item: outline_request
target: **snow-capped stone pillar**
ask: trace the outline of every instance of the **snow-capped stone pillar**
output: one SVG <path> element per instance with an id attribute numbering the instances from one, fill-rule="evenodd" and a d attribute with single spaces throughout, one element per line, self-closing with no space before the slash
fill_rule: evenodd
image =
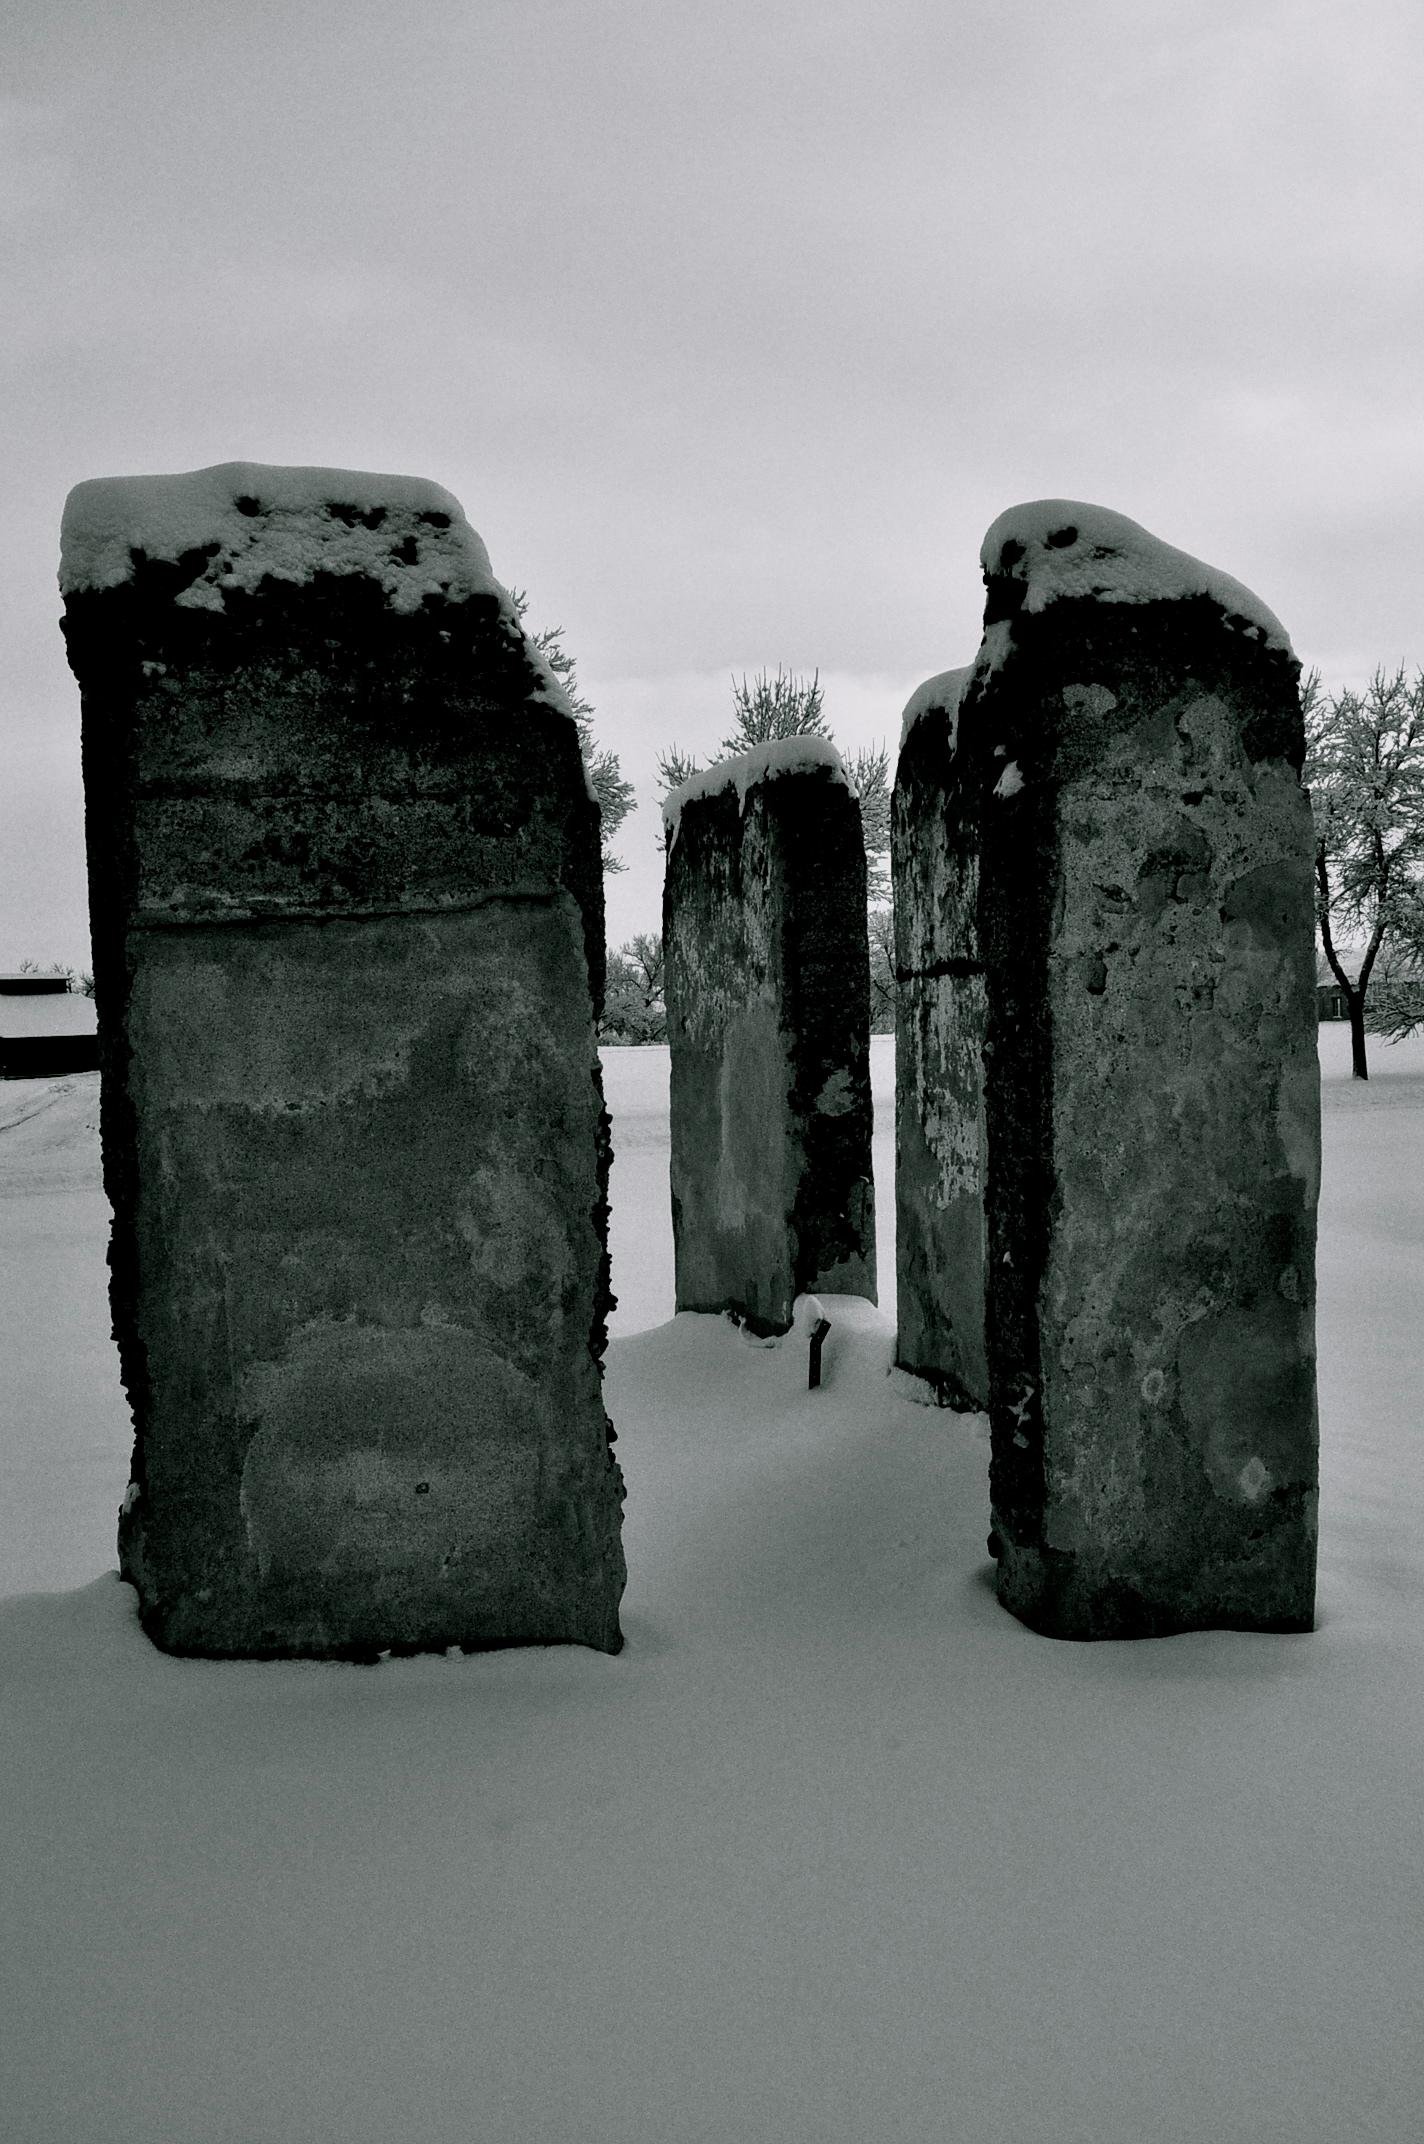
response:
<path id="1" fill-rule="evenodd" d="M 976 916 L 978 869 L 977 805 L 965 788 L 956 747 L 959 701 L 971 673 L 965 669 L 946 672 L 921 685 L 906 707 L 892 803 L 892 844 L 897 990 L 896 1049 L 896 1211 L 897 1363 L 933 1385 L 943 1404 L 964 1408 L 987 1407 L 987 1369 L 984 1350 L 984 1134 L 982 1080 L 984 985 Z"/>
<path id="2" fill-rule="evenodd" d="M 859 806 L 834 747 L 818 736 L 780 740 L 715 766 L 671 794 L 665 807 L 668 853 L 664 900 L 665 979 L 671 1061 L 671 1180 L 678 1310 L 732 1311 L 761 1334 L 788 1330 L 797 1294 L 822 1289 L 875 1298 L 866 873 Z"/>
<path id="3" fill-rule="evenodd" d="M 369 1657 L 384 1650 L 573 1641 L 618 1648 L 621 1484 L 604 1410 L 607 1140 L 594 1035 L 603 959 L 599 829 L 568 704 L 524 635 L 455 499 L 422 481 L 345 472 L 229 465 L 180 477 L 87 482 L 67 502 L 61 574 L 70 660 L 82 687 L 84 766 L 114 1320 L 137 1436 L 119 1549 L 151 1636 L 178 1653 Z"/>
<path id="4" fill-rule="evenodd" d="M 1280 624 L 1248 591 L 1111 512 L 1056 500 L 1014 509 L 992 526 L 982 552 L 987 588 L 985 641 L 960 708 L 958 754 L 978 799 L 980 948 L 985 970 L 988 1314 L 993 1516 L 1000 1600 L 1036 1629 L 1071 1638 L 1140 1636 L 1205 1627 L 1297 1632 L 1313 1626 L 1317 1475 L 1313 1321 L 1319 1139 L 1309 805 L 1299 779 L 1303 750 L 1297 664 Z"/>

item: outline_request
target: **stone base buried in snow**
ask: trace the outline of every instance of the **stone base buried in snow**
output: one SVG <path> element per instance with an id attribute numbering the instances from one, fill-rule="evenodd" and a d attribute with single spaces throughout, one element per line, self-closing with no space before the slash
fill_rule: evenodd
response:
<path id="1" fill-rule="evenodd" d="M 1424 2096 L 1418 2005 L 1418 1780 L 1424 1772 L 1424 1320 L 1424 1042 L 1374 1050 L 1368 1087 L 1350 1082 L 1346 1031 L 1321 1030 L 1327 1124 L 1320 1263 L 1321 1628 L 1305 1639 L 1206 1633 L 1147 1644 L 1048 1645 L 997 1607 L 985 1556 L 987 1451 L 983 1420 L 905 1404 L 890 1380 L 891 1318 L 832 1298 L 834 1375 L 808 1394 L 802 1345 L 749 1350 L 719 1318 L 672 1317 L 665 1050 L 608 1051 L 616 1313 L 607 1388 L 629 1484 L 627 1645 L 617 1660 L 572 1647 L 391 1661 L 378 1668 L 173 1661 L 152 1650 L 109 1566 L 130 1434 L 109 1337 L 93 1079 L 0 1091 L 0 1356 L 6 1367 L 0 1470 L 0 1572 L 8 1589 L 83 1589 L 0 1602 L 5 2134 L 21 2144 L 99 2136 L 466 2144 L 474 2131 L 510 2144 L 853 2144 L 966 2136 L 982 2144 L 1404 2144 Z M 873 1044 L 882 1147 L 890 1135 L 891 1051 Z"/>
<path id="2" fill-rule="evenodd" d="M 573 1641 L 618 1648 L 620 1486 L 599 1381 L 607 1302 L 603 1234 L 605 1155 L 594 1024 L 604 951 L 598 821 L 572 717 L 452 498 L 418 480 L 241 464 L 176 477 L 96 481 L 71 494 L 64 529 L 65 639 L 80 683 L 106 1178 L 114 1197 L 113 1314 L 136 1421 L 133 1479 L 120 1524 L 121 1567 L 140 1590 L 145 1628 L 169 1650 L 224 1656 L 370 1656 L 386 1649 Z"/>
<path id="3" fill-rule="evenodd" d="M 797 1296 L 812 1289 L 875 1294 L 865 863 L 858 806 L 832 745 L 796 737 L 729 761 L 673 794 L 664 902 L 668 1024 L 671 1058 L 671 1180 L 678 1306 L 687 1310 L 731 1310 L 760 1332 L 785 1331 Z"/>
<path id="4" fill-rule="evenodd" d="M 930 1011 L 916 1028 L 925 1118 L 947 1117 L 963 1136 L 933 1152 L 932 1203 L 957 1165 L 971 1238 L 976 1160 L 984 1207 L 985 1338 L 993 1438 L 992 1484 L 1001 1599 L 1036 1629 L 1067 1637 L 1144 1636 L 1205 1627 L 1303 1631 L 1312 1627 L 1317 1493 L 1314 1345 L 1315 1220 L 1319 1173 L 1311 817 L 1299 773 L 1304 748 L 1296 664 L 1277 622 L 1246 590 L 1099 508 L 1045 501 L 1003 516 L 986 538 L 986 644 L 956 710 L 953 746 L 940 738 L 942 804 L 911 815 L 904 839 L 930 852 L 916 867 L 927 891 L 909 918 L 959 916 L 938 963 L 920 961 Z M 927 714 L 911 728 L 905 756 L 922 761 L 938 735 Z M 943 1357 L 901 1344 L 906 1366 L 920 1371 Z M 981 1080 L 954 1059 L 954 1048 L 983 1062 Z"/>

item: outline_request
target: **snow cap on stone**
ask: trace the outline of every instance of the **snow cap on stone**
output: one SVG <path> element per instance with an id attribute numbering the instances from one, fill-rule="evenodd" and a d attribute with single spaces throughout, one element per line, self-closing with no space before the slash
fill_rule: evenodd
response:
<path id="1" fill-rule="evenodd" d="M 959 705 L 972 674 L 972 665 L 934 675 L 920 685 L 911 696 L 903 710 L 899 749 L 903 751 L 912 729 L 922 717 L 932 712 L 943 713 L 947 719 L 951 750 L 956 740 Z"/>
<path id="2" fill-rule="evenodd" d="M 59 582 L 63 595 L 110 588 L 133 579 L 142 561 L 193 562 L 195 575 L 172 597 L 177 606 L 222 612 L 228 591 L 255 589 L 265 577 L 299 584 L 318 574 L 361 574 L 381 586 L 393 612 L 412 615 L 433 595 L 452 603 L 493 595 L 506 630 L 519 638 L 540 682 L 534 697 L 574 719 L 568 697 L 542 652 L 523 631 L 509 593 L 494 577 L 486 547 L 452 494 L 425 478 L 326 468 L 234 462 L 185 473 L 85 480 L 70 490 L 63 515 Z"/>
<path id="3" fill-rule="evenodd" d="M 424 479 L 366 472 L 234 462 L 182 474 L 93 479 L 78 484 L 68 495 L 62 524 L 60 586 L 64 594 L 114 587 L 133 578 L 141 560 L 175 562 L 207 554 L 202 570 L 173 598 L 180 606 L 221 611 L 228 591 L 253 589 L 265 577 L 299 584 L 319 573 L 366 575 L 382 586 L 393 611 L 417 612 L 428 594 L 456 601 L 493 594 L 512 618 L 509 597 L 493 577 L 487 550 L 451 493 Z"/>
<path id="4" fill-rule="evenodd" d="M 996 519 L 985 537 L 980 556 L 986 579 L 1010 578 L 1025 583 L 1023 613 L 1040 612 L 1059 599 L 1085 597 L 1111 603 L 1141 603 L 1206 595 L 1220 607 L 1225 625 L 1284 653 L 1292 653 L 1287 633 L 1271 611 L 1245 585 L 1160 540 L 1126 516 L 1098 506 L 1067 500 L 1042 500 L 1013 507 Z M 987 640 L 975 667 L 981 675 L 999 665 L 1012 634 L 994 629 L 999 639 L 991 650 Z"/>
<path id="5" fill-rule="evenodd" d="M 738 796 L 739 814 L 745 814 L 748 792 L 756 785 L 786 775 L 818 769 L 829 769 L 832 780 L 855 792 L 836 747 L 823 735 L 805 734 L 766 742 L 743 754 L 717 762 L 669 792 L 663 804 L 663 820 L 669 853 L 676 842 L 684 806 L 734 787 Z"/>

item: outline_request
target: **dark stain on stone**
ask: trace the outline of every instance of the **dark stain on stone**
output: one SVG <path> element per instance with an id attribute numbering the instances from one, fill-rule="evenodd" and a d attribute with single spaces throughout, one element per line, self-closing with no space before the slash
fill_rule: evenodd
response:
<path id="1" fill-rule="evenodd" d="M 911 980 L 930 981 L 941 978 L 962 980 L 982 976 L 984 970 L 982 961 L 962 956 L 943 956 L 937 959 L 922 963 L 912 968 L 896 968 L 896 981 L 903 982 Z"/>
<path id="2" fill-rule="evenodd" d="M 1171 839 L 1152 850 L 1138 868 L 1138 906 L 1148 921 L 1154 920 L 1169 902 L 1190 902 L 1202 899 L 1209 887 L 1209 874 L 1212 855 L 1211 846 L 1203 832 L 1190 820 L 1180 819 Z"/>
<path id="3" fill-rule="evenodd" d="M 1221 905 L 1221 918 L 1224 926 L 1253 943 L 1263 946 L 1276 945 L 1294 925 L 1294 889 L 1277 864 L 1268 861 L 1232 882 Z"/>

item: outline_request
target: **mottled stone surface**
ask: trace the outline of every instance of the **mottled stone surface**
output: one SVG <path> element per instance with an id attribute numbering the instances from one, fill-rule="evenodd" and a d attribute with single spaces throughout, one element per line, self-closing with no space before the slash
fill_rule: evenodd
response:
<path id="1" fill-rule="evenodd" d="M 865 866 L 858 802 L 835 769 L 823 765 L 754 783 L 741 799 L 734 783 L 685 804 L 668 860 L 664 901 L 667 1009 L 671 1062 L 671 1173 L 677 1308 L 733 1312 L 761 1333 L 787 1330 L 798 1293 L 824 1289 L 876 1298 Z"/>
<path id="2" fill-rule="evenodd" d="M 1295 1632 L 1313 1624 L 1317 1483 L 1313 1321 L 1319 1110 L 1315 1036 L 1310 814 L 1299 780 L 1302 740 L 1295 658 L 1207 594 L 1111 602 L 1078 595 L 1027 605 L 1017 543 L 987 557 L 986 651 L 960 712 L 959 753 L 980 802 L 979 934 L 986 989 L 988 1348 L 993 1448 L 991 1482 L 1000 1599 L 1036 1629 L 1071 1638 L 1133 1636 L 1204 1627 Z M 1072 552 L 1072 528 L 1046 537 Z"/>
<path id="3" fill-rule="evenodd" d="M 982 1061 L 985 1003 L 977 924 L 978 863 L 977 802 L 966 786 L 956 748 L 959 697 L 969 672 L 950 672 L 917 695 L 901 749 L 893 792 L 891 856 L 896 938 L 896 1200 L 897 1364 L 929 1382 L 945 1405 L 977 1409 L 987 1407 L 988 1378 L 984 1339 L 984 1202 L 985 1146 Z"/>
<path id="4" fill-rule="evenodd" d="M 362 571 L 240 586 L 198 606 L 175 601 L 205 561 L 137 561 L 131 579 L 69 594 L 65 635 L 82 690 L 86 797 L 114 1319 L 137 1438 L 119 1548 L 149 1633 L 187 1654 L 370 1657 L 381 1650 L 575 1641 L 617 1650 L 622 1486 L 603 1405 L 608 1144 L 593 1029 L 603 972 L 598 816 L 586 792 L 576 734 L 496 595 L 427 596 L 404 612 Z"/>

